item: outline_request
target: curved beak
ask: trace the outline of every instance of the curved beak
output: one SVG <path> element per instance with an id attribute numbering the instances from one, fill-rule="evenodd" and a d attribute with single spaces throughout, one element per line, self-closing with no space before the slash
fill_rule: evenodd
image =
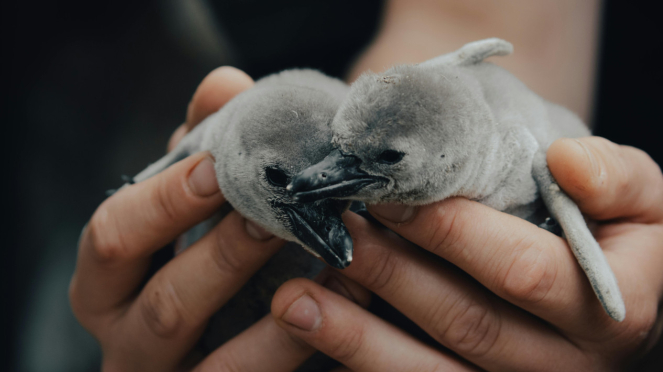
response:
<path id="1" fill-rule="evenodd" d="M 372 176 L 359 169 L 362 160 L 354 156 L 342 154 L 339 149 L 335 149 L 320 162 L 304 170 L 295 176 L 287 187 L 287 189 L 295 200 L 299 202 L 308 202 L 328 198 L 341 198 L 351 196 L 357 193 L 363 188 L 371 184 L 381 181 L 387 181 L 382 177 Z"/>
<path id="2" fill-rule="evenodd" d="M 290 230 L 307 248 L 323 258 L 333 268 L 343 269 L 350 265 L 352 260 L 353 244 L 351 237 L 341 218 L 342 213 L 347 203 L 331 200 L 326 200 L 320 202 L 308 204 L 288 204 L 278 203 L 274 206 L 283 210 L 287 215 L 290 221 Z"/>

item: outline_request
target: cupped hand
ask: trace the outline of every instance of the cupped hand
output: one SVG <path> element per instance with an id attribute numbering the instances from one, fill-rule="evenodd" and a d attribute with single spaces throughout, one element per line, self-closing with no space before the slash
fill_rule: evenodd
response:
<path id="1" fill-rule="evenodd" d="M 355 260 L 343 274 L 376 293 L 416 323 L 444 348 L 434 347 L 422 343 L 348 301 L 332 295 L 315 283 L 300 281 L 287 283 L 279 289 L 272 302 L 272 312 L 281 327 L 356 371 L 465 371 L 479 368 L 491 371 L 601 371 L 620 370 L 655 344 L 663 329 L 663 318 L 658 307 L 663 293 L 663 181 L 660 168 L 642 151 L 612 143 L 596 136 L 577 140 L 563 139 L 554 143 L 548 151 L 549 167 L 560 185 L 593 222 L 591 226 L 618 280 L 626 306 L 626 319 L 616 323 L 603 311 L 587 280 L 564 240 L 528 222 L 463 198 L 455 198 L 421 207 L 375 205 L 368 210 L 393 232 L 375 227 L 359 216 L 348 213 L 345 220 L 355 242 Z M 303 298 L 311 298 L 309 313 L 318 314 L 319 320 L 302 324 L 292 315 Z"/>
<path id="2" fill-rule="evenodd" d="M 102 370 L 107 371 L 170 371 L 174 370 L 291 371 L 311 355 L 315 350 L 278 327 L 270 314 L 205 358 L 195 353 L 195 345 L 211 315 L 232 297 L 242 286 L 284 243 L 233 211 L 205 236 L 170 261 L 150 278 L 145 278 L 152 254 L 193 226 L 211 216 L 226 201 L 217 184 L 211 154 L 203 152 L 191 156 L 173 165 L 163 172 L 143 182 L 123 188 L 100 205 L 85 228 L 80 239 L 76 270 L 70 283 L 70 301 L 76 317 L 100 342 L 103 354 Z M 235 95 L 253 85 L 252 79 L 242 72 L 231 67 L 222 67 L 209 74 L 198 88 L 188 109 L 187 122 L 175 132 L 169 145 L 171 149 L 192 128 L 210 114 L 216 111 Z M 349 297 L 366 302 L 365 292 L 349 280 L 330 271 L 321 273 L 317 280 L 338 293 L 355 293 Z"/>

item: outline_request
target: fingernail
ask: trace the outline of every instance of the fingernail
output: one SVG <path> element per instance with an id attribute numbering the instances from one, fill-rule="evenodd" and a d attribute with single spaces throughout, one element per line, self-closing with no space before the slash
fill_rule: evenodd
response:
<path id="1" fill-rule="evenodd" d="M 255 223 L 247 219 L 245 221 L 245 227 L 248 235 L 255 239 L 260 241 L 262 240 L 266 240 L 274 236 L 274 235 Z"/>
<path id="2" fill-rule="evenodd" d="M 411 219 L 414 215 L 416 210 L 415 207 L 401 204 L 379 204 L 370 206 L 370 211 L 387 220 L 396 223 L 401 223 L 406 222 Z"/>
<path id="3" fill-rule="evenodd" d="M 343 284 L 340 280 L 335 277 L 331 275 L 324 281 L 322 285 L 326 288 L 348 299 L 353 302 L 357 302 L 355 298 Z"/>
<path id="4" fill-rule="evenodd" d="M 297 300 L 291 305 L 283 316 L 282 320 L 297 328 L 307 331 L 312 331 L 316 330 L 321 326 L 322 318 L 318 305 L 309 295 L 305 294 Z"/>
<path id="5" fill-rule="evenodd" d="M 575 143 L 580 146 L 585 154 L 591 165 L 592 173 L 597 176 L 599 180 L 602 178 L 602 169 L 599 164 L 597 159 L 593 152 L 581 141 L 577 139 L 574 139 Z"/>
<path id="6" fill-rule="evenodd" d="M 176 146 L 187 133 L 188 131 L 188 127 L 187 129 L 186 124 L 182 124 L 177 128 L 171 136 L 171 137 L 168 144 L 168 150 L 170 151 L 176 147 Z"/>
<path id="7" fill-rule="evenodd" d="M 202 160 L 201 160 L 190 174 L 188 180 L 191 190 L 198 196 L 206 197 L 214 194 L 219 191 L 219 188 L 214 167 L 214 163 L 211 157 L 206 157 Z"/>

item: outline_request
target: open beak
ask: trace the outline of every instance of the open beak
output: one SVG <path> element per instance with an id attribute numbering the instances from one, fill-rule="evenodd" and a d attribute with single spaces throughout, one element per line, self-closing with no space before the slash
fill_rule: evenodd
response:
<path id="1" fill-rule="evenodd" d="M 340 216 L 348 203 L 335 200 L 326 200 L 321 202 L 306 204 L 287 204 L 279 203 L 274 206 L 283 210 L 287 215 L 290 221 L 291 232 L 308 248 L 324 259 L 330 265 L 335 268 L 343 269 L 350 265 L 352 260 L 353 244 L 351 237 Z"/>
<path id="2" fill-rule="evenodd" d="M 360 159 L 354 156 L 343 154 L 337 149 L 332 152 L 320 162 L 304 170 L 295 176 L 293 178 L 287 189 L 295 200 L 299 202 L 308 202 L 328 198 L 341 198 L 351 196 L 357 193 L 363 188 L 371 184 L 382 181 L 387 181 L 382 177 L 372 176 L 359 169 L 361 163 Z"/>

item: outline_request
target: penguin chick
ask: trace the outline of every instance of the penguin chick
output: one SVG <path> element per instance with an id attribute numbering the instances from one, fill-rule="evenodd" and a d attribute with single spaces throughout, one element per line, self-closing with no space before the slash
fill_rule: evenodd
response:
<path id="1" fill-rule="evenodd" d="M 507 71 L 483 60 L 489 56 L 511 54 L 513 45 L 503 40 L 493 38 L 470 43 L 455 52 L 440 56 L 420 64 L 396 66 L 380 74 L 366 73 L 355 82 L 332 122 L 334 150 L 322 161 L 294 177 L 288 189 L 296 200 L 309 201 L 332 197 L 375 203 L 427 204 L 454 196 L 462 196 L 531 221 L 540 198 L 561 226 L 569 244 L 604 308 L 613 319 L 620 321 L 625 317 L 624 304 L 615 278 L 598 244 L 591 234 L 577 206 L 557 185 L 547 166 L 545 154 L 550 144 L 559 137 L 579 137 L 589 135 L 589 131 L 578 117 L 562 107 L 543 100 Z"/>
<path id="2" fill-rule="evenodd" d="M 345 268 L 352 260 L 352 240 L 341 219 L 341 214 L 349 205 L 348 201 L 322 200 L 307 204 L 296 202 L 287 195 L 286 187 L 292 177 L 300 171 L 324 158 L 332 149 L 330 123 L 348 88 L 344 83 L 313 70 L 289 70 L 261 79 L 250 89 L 238 95 L 217 112 L 206 119 L 182 140 L 174 150 L 136 176 L 133 181 L 139 182 L 158 173 L 177 161 L 193 153 L 206 150 L 211 151 L 216 160 L 215 167 L 218 183 L 229 203 L 243 215 L 281 238 L 300 243 L 311 253 L 337 268 Z"/>

